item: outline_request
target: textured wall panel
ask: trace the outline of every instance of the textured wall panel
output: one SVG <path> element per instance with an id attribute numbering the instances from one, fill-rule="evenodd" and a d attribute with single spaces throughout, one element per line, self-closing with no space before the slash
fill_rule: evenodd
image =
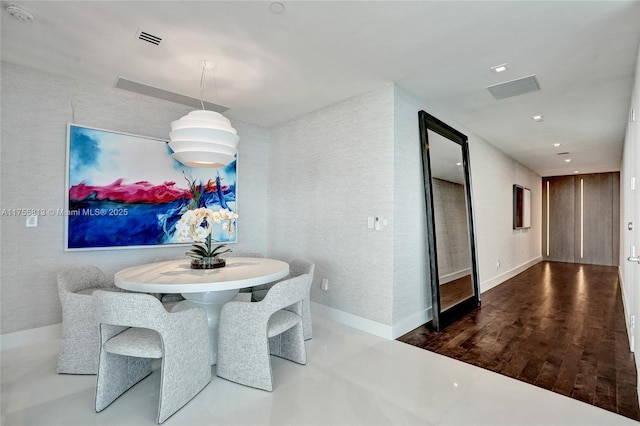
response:
<path id="1" fill-rule="evenodd" d="M 390 326 L 392 317 L 393 217 L 393 87 L 389 85 L 381 89 L 355 97 L 273 128 L 269 158 L 269 208 L 268 251 L 271 256 L 288 259 L 297 256 L 309 257 L 316 262 L 316 273 L 312 293 L 312 301 Z M 366 228 L 369 215 L 386 219 L 388 224 L 377 231 Z M 320 291 L 319 286 L 321 278 L 329 278 L 329 292 Z"/>
<path id="2" fill-rule="evenodd" d="M 399 87 L 395 87 L 394 94 L 394 171 L 395 175 L 394 198 L 394 254 L 393 319 L 395 324 L 412 315 L 426 310 L 432 306 L 431 299 L 429 261 L 427 245 L 424 189 L 418 119 L 418 112 L 423 106 Z"/>

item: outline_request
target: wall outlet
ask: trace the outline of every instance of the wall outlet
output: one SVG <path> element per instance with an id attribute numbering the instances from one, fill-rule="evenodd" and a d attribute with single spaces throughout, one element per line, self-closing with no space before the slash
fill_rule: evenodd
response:
<path id="1" fill-rule="evenodd" d="M 501 263 L 499 259 L 496 261 L 496 269 L 499 269 L 501 265 Z"/>
<path id="2" fill-rule="evenodd" d="M 38 225 L 38 216 L 32 215 L 33 216 L 28 216 L 26 219 L 26 227 L 37 227 Z"/>
<path id="3" fill-rule="evenodd" d="M 329 284 L 328 279 L 324 278 L 323 277 L 321 284 L 321 289 L 324 291 L 328 291 L 329 287 Z"/>
<path id="4" fill-rule="evenodd" d="M 635 315 L 631 315 L 630 318 L 630 328 L 632 328 L 632 330 L 635 326 Z"/>

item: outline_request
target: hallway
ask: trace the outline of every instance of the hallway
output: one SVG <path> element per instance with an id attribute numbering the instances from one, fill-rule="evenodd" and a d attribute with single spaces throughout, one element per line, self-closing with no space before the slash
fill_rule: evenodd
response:
<path id="1" fill-rule="evenodd" d="M 424 325 L 402 336 L 398 340 L 574 398 L 633 419 L 640 420 L 636 383 L 637 379 L 634 356 L 629 349 L 619 282 L 616 267 L 552 262 L 541 262 L 506 282 L 482 294 L 482 305 L 438 334 Z"/>

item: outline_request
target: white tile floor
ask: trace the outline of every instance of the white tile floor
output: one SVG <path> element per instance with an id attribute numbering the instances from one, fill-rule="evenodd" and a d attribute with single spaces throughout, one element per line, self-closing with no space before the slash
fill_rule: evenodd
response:
<path id="1" fill-rule="evenodd" d="M 314 338 L 307 342 L 308 364 L 303 366 L 272 357 L 275 390 L 271 393 L 245 387 L 216 377 L 199 395 L 163 424 L 170 426 L 225 425 L 558 425 L 639 425 L 634 421 L 590 405 L 466 364 L 398 342 L 381 339 L 321 318 L 314 318 Z M 57 359 L 57 342 L 1 352 L 1 424 L 6 426 L 139 425 L 155 425 L 159 379 L 157 371 L 127 392 L 101 413 L 95 414 L 93 407 L 95 376 L 56 375 L 55 371 Z"/>

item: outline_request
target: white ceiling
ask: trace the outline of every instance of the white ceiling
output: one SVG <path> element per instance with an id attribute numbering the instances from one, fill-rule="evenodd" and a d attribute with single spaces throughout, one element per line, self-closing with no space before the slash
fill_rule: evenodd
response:
<path id="1" fill-rule="evenodd" d="M 428 128 L 427 133 L 429 147 L 430 165 L 431 176 L 438 179 L 463 185 L 465 184 L 464 170 L 462 166 L 463 160 L 462 151 L 462 147 Z"/>
<path id="2" fill-rule="evenodd" d="M 3 10 L 10 2 L 1 2 L 1 60 L 113 87 L 118 77 L 189 96 L 200 98 L 200 59 L 216 62 L 217 97 L 210 76 L 205 81 L 205 100 L 229 107 L 227 117 L 269 127 L 341 100 L 393 82 L 434 108 L 432 114 L 444 113 L 543 176 L 619 170 L 640 35 L 640 1 L 284 1 L 284 14 L 271 13 L 270 2 L 238 1 L 11 1 L 29 10 L 35 18 L 32 23 L 21 23 Z M 535 74 L 543 90 L 497 101 L 484 87 Z M 140 29 L 164 39 L 158 47 L 137 39 Z M 510 70 L 497 76 L 489 67 L 507 62 Z M 555 154 L 570 151 L 571 164 Z M 545 116 L 540 124 L 530 119 L 536 113 Z"/>

